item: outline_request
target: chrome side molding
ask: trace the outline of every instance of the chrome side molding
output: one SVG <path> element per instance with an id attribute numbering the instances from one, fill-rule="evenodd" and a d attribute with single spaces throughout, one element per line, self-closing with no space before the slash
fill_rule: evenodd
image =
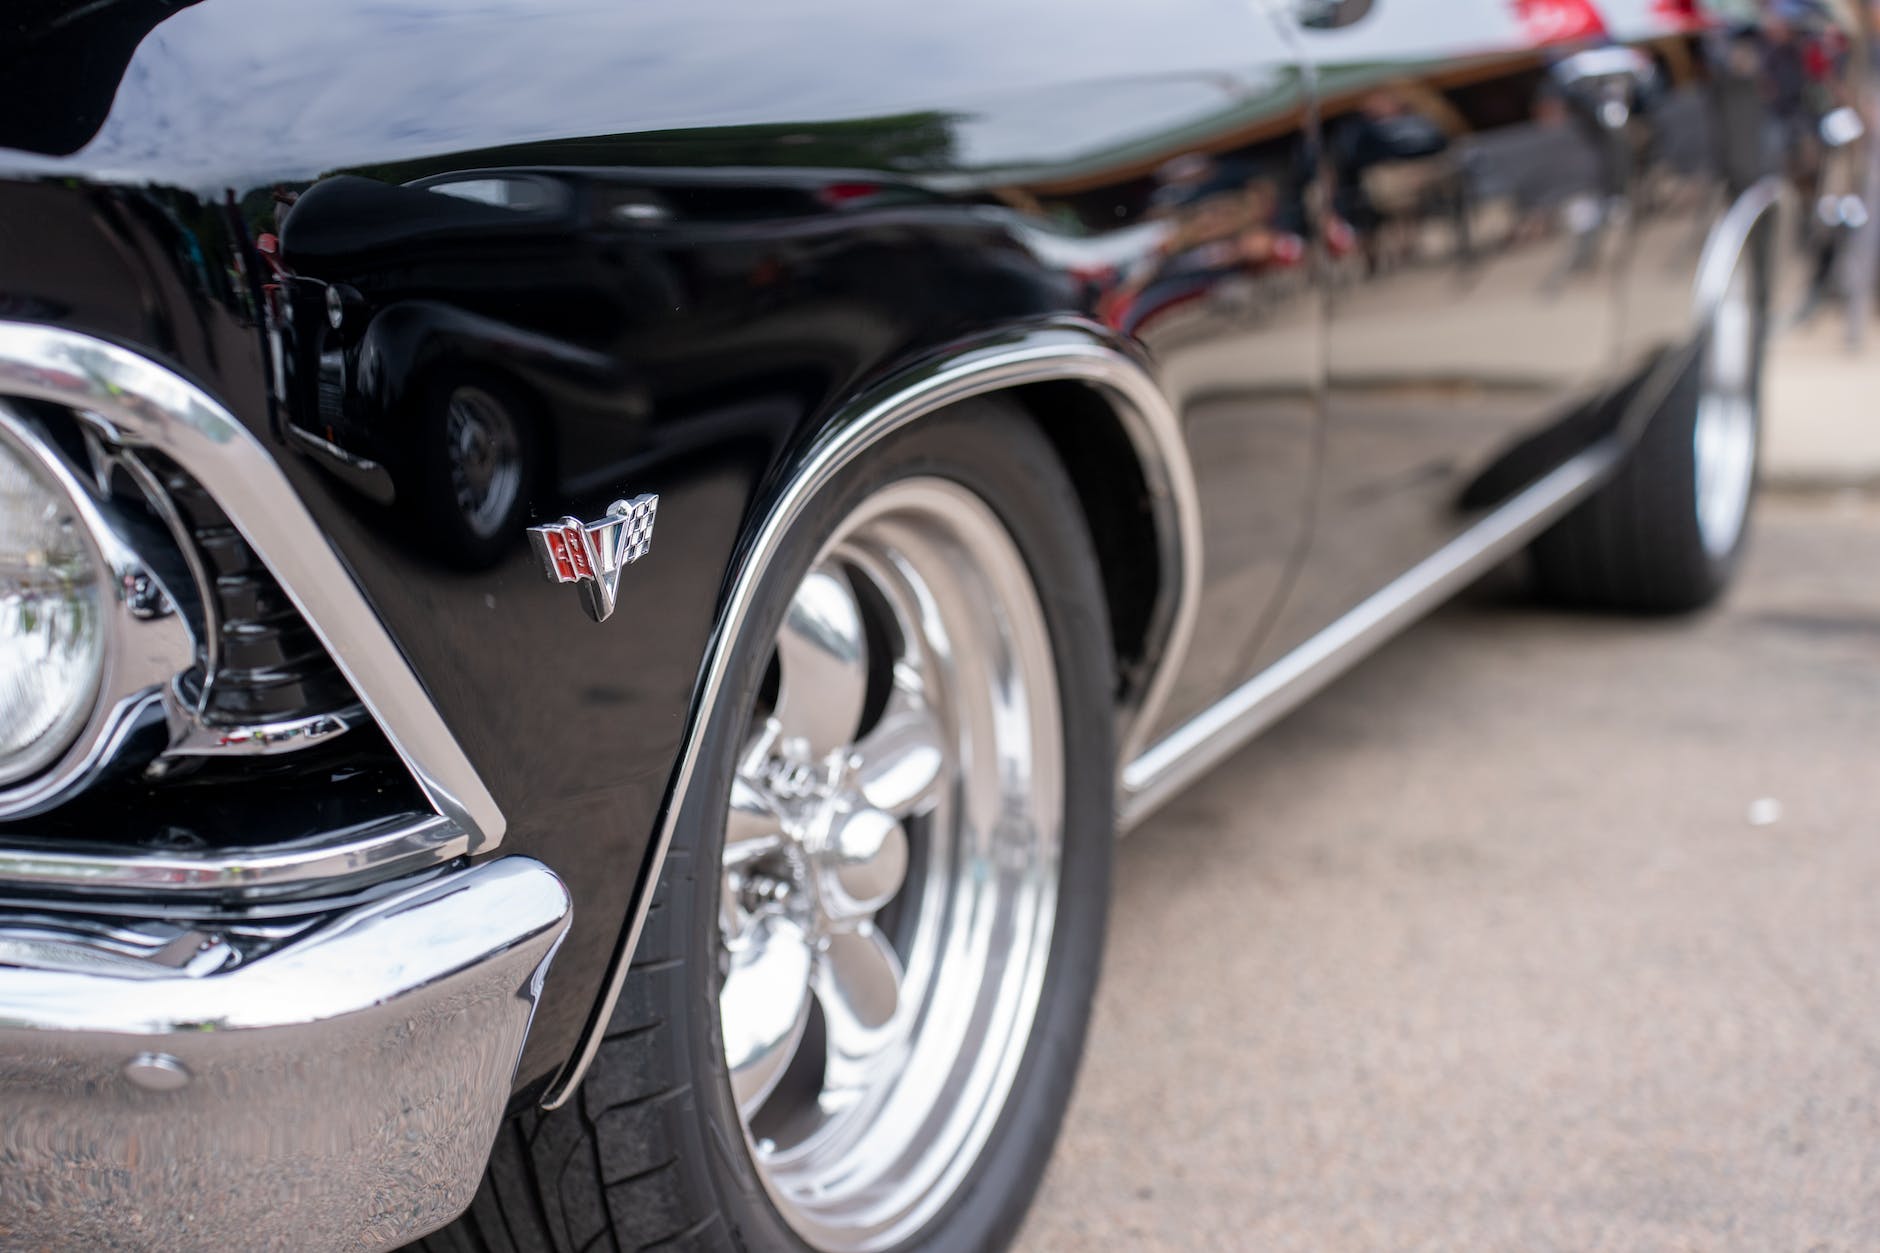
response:
<path id="1" fill-rule="evenodd" d="M 847 463 L 886 436 L 916 420 L 971 397 L 1042 382 L 1077 381 L 1095 386 L 1116 404 L 1142 465 L 1157 521 L 1170 623 L 1155 670 L 1122 740 L 1133 746 L 1165 701 L 1194 628 L 1201 574 L 1202 547 L 1198 493 L 1178 420 L 1147 368 L 1135 357 L 1107 342 L 1099 327 L 1067 324 L 1016 333 L 1004 341 L 972 348 L 894 379 L 851 404 L 832 421 L 777 497 L 740 559 L 690 712 L 678 768 L 627 923 L 599 1000 L 580 1044 L 549 1090 L 543 1105 L 555 1109 L 572 1097 L 594 1056 L 616 1005 L 701 754 L 705 728 L 729 670 L 731 653 L 754 606 L 759 581 L 808 503 Z"/>
<path id="2" fill-rule="evenodd" d="M 176 374 L 124 348 L 69 330 L 0 320 L 0 393 L 48 401 L 96 415 L 123 445 L 154 448 L 166 454 L 204 486 L 272 572 L 379 725 L 436 810 L 462 833 L 461 852 L 480 853 L 498 846 L 506 825 L 501 811 L 379 619 L 271 455 L 241 423 L 212 397 Z"/>
<path id="3" fill-rule="evenodd" d="M 1626 451 L 1621 439 L 1611 437 L 1585 450 L 1529 486 L 1316 635 L 1177 728 L 1123 767 L 1119 804 L 1119 828 L 1126 831 L 1140 823 L 1180 791 L 1385 642 L 1522 547 L 1608 478 Z"/>

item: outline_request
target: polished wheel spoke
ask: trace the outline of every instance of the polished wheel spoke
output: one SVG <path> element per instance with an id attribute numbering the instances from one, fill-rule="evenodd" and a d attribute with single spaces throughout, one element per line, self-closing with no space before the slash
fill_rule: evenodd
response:
<path id="1" fill-rule="evenodd" d="M 758 915 L 735 948 L 719 995 L 720 1013 L 732 1089 L 741 1114 L 748 1118 L 765 1102 L 794 1057 L 808 1023 L 814 949 L 800 924 L 779 914 Z"/>
<path id="2" fill-rule="evenodd" d="M 776 850 L 784 843 L 783 821 L 776 803 L 764 788 L 743 777 L 736 777 L 733 782 L 726 826 L 724 857 L 727 867 L 747 862 Z"/>
<path id="3" fill-rule="evenodd" d="M 883 810 L 865 806 L 832 816 L 823 835 L 815 841 L 812 859 L 817 867 L 821 910 L 827 920 L 842 923 L 869 918 L 893 898 L 905 882 L 908 852 L 905 830 L 895 817 Z"/>
<path id="4" fill-rule="evenodd" d="M 930 808 L 946 771 L 947 755 L 942 728 L 935 711 L 920 693 L 896 687 L 879 722 L 857 746 L 861 791 L 870 804 L 902 818 Z"/>
<path id="5" fill-rule="evenodd" d="M 888 1046 L 895 1036 L 904 973 L 898 956 L 875 928 L 866 924 L 856 930 L 831 934 L 816 966 L 813 987 L 823 1012 L 827 1045 L 826 1094 L 851 1094 L 867 1085 L 889 1059 Z"/>
<path id="6" fill-rule="evenodd" d="M 867 694 L 867 650 L 859 605 L 845 578 L 836 570 L 820 568 L 810 571 L 793 598 L 777 641 L 780 686 L 775 714 L 786 743 L 797 741 L 804 745 L 809 757 L 819 759 L 851 742 L 857 732 Z"/>

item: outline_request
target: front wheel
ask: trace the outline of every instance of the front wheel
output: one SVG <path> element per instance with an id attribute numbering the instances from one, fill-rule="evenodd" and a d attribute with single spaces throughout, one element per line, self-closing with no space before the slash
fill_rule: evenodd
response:
<path id="1" fill-rule="evenodd" d="M 736 654 L 615 1021 L 576 1102 L 511 1129 L 466 1225 L 498 1221 L 518 1247 L 875 1250 L 1000 1248 L 1015 1232 L 1054 1142 L 1082 1046 L 1103 941 L 1112 839 L 1111 657 L 1097 569 L 1072 486 L 1049 445 L 1017 410 L 981 400 L 888 438 L 849 466 L 810 507 L 766 577 Z M 505 1192 L 542 1199 L 518 1226 Z"/>

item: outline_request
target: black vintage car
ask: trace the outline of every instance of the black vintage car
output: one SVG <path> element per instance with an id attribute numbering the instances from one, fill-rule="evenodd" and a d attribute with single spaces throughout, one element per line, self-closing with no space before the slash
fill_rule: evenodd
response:
<path id="1" fill-rule="evenodd" d="M 992 1249 L 1011 1239 L 1046 1162 L 1076 1068 L 1102 949 L 1113 839 L 1373 647 L 1490 567 L 1526 552 L 1538 594 L 1566 604 L 1656 614 L 1698 609 L 1725 588 L 1742 549 L 1755 481 L 1759 374 L 1781 255 L 1829 256 L 1837 217 L 1855 218 L 1850 75 L 1865 55 L 1827 6 L 1571 0 L 999 0 L 940 5 L 216 0 L 29 0 L 0 18 L 0 1248 Z"/>

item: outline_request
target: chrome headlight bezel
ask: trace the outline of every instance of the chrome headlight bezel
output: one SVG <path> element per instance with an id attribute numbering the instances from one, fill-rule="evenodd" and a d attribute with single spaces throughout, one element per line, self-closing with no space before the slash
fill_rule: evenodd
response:
<path id="1" fill-rule="evenodd" d="M 26 530 L 19 536 L 0 534 L 0 550 L 24 559 L 24 565 L 0 571 L 0 655 L 8 659 L 0 671 L 41 687 L 36 701 L 25 692 L 26 708 L 0 708 L 0 789 L 38 775 L 64 754 L 80 734 L 95 702 L 113 641 L 102 620 L 106 592 L 102 559 L 69 489 L 44 458 L 0 423 L 0 474 L 13 479 L 13 466 L 24 477 L 23 515 L 6 508 L 0 529 L 22 521 Z"/>
<path id="2" fill-rule="evenodd" d="M 170 588 L 182 582 L 145 551 L 152 547 L 147 538 L 139 542 L 135 524 L 112 502 L 107 491 L 87 478 L 22 410 L 0 400 L 0 440 L 64 496 L 99 572 L 102 656 L 88 711 L 74 734 L 29 775 L 0 786 L 0 814 L 28 814 L 46 808 L 108 768 L 138 731 L 164 723 L 163 695 L 173 677 L 189 668 L 197 654 L 194 633 Z"/>
<path id="3" fill-rule="evenodd" d="M 161 470 L 201 489 L 220 524 L 240 535 L 360 702 L 360 720 L 376 723 L 435 817 L 414 823 L 403 810 L 363 830 L 350 826 L 278 847 L 273 840 L 156 855 L 147 847 L 126 848 L 120 831 L 96 831 L 94 849 L 82 852 L 29 834 L 24 845 L 0 847 L 0 884 L 41 885 L 63 891 L 177 899 L 302 895 L 339 877 L 365 883 L 497 849 L 506 828 L 505 815 L 406 657 L 266 444 L 218 400 L 170 368 L 120 345 L 60 327 L 0 319 L 0 401 L 55 406 L 121 453 L 163 457 Z M 216 639 L 207 597 L 191 614 L 205 644 Z M 0 828 L 13 814 L 8 796 L 0 794 Z M 156 512 L 175 535 L 180 516 Z M 72 829 L 95 827 L 94 815 Z"/>

